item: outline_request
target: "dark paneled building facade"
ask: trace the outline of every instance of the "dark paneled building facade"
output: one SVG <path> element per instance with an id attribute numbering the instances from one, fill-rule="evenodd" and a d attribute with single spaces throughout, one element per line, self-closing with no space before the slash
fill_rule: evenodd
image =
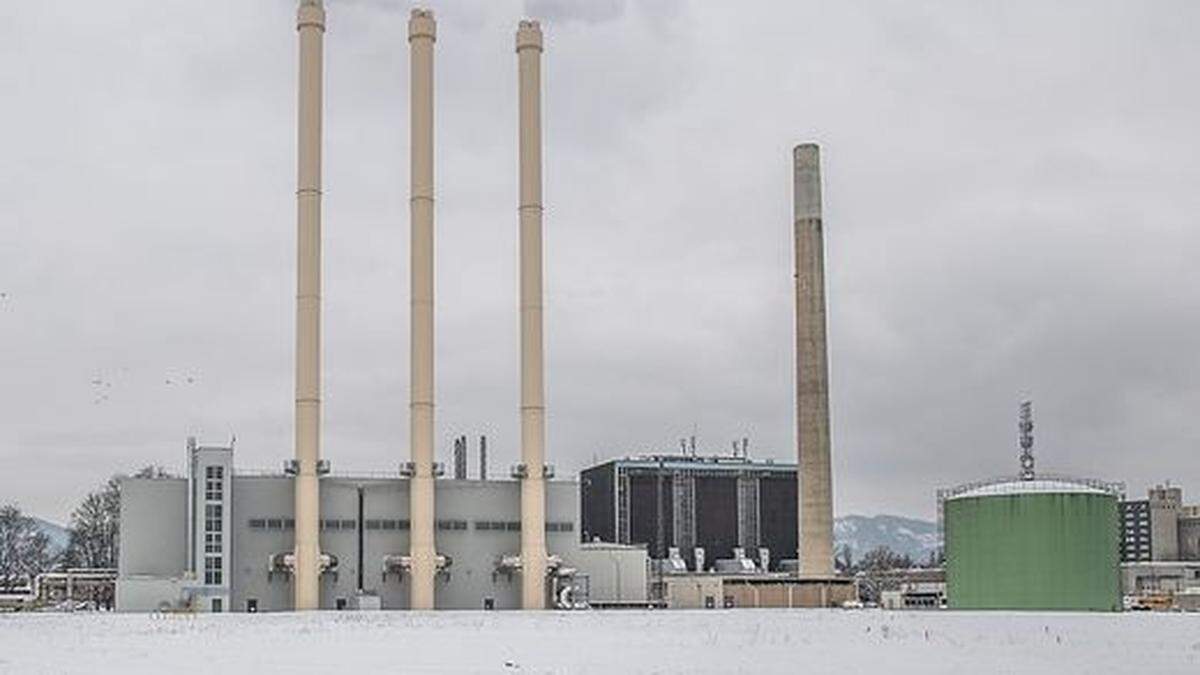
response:
<path id="1" fill-rule="evenodd" d="M 735 547 L 744 549 L 746 556 L 757 561 L 760 549 L 768 549 L 771 570 L 779 569 L 780 560 L 797 558 L 797 465 L 753 460 L 747 458 L 681 455 L 658 455 L 614 460 L 581 471 L 581 535 L 583 540 L 646 545 L 652 559 L 667 558 L 670 547 L 678 548 L 690 570 L 696 566 L 695 548 L 704 548 L 705 567 L 710 567 L 715 560 L 732 558 Z"/>

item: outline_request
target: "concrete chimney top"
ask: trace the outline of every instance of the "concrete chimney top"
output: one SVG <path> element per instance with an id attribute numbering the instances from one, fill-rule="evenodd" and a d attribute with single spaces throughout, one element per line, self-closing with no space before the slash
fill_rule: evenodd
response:
<path id="1" fill-rule="evenodd" d="M 819 145 L 812 143 L 796 145 L 793 152 L 794 160 L 794 218 L 799 219 L 821 218 L 822 211 L 820 181 L 820 156 Z"/>
<path id="2" fill-rule="evenodd" d="M 317 27 L 323 32 L 325 29 L 325 20 L 326 18 L 322 0 L 301 0 L 298 10 L 297 19 L 297 30 L 310 26 Z"/>
<path id="3" fill-rule="evenodd" d="M 409 41 L 419 38 L 427 38 L 436 41 L 436 24 L 433 11 L 428 9 L 420 8 L 415 8 L 411 10 L 409 25 Z"/>
<path id="4" fill-rule="evenodd" d="M 543 51 L 543 35 L 538 20 L 526 19 L 519 22 L 516 38 L 516 50 L 519 52 L 524 49 L 531 48 Z"/>

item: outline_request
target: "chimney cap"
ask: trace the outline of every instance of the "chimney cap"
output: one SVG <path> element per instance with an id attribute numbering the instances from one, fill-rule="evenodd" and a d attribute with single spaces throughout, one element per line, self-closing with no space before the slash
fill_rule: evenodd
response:
<path id="1" fill-rule="evenodd" d="M 420 38 L 427 38 L 436 42 L 436 21 L 432 10 L 424 8 L 413 8 L 410 14 L 408 38 L 410 42 L 415 39 Z"/>
<path id="2" fill-rule="evenodd" d="M 543 35 L 541 30 L 539 21 L 532 19 L 524 19 L 519 22 L 516 37 L 516 50 L 519 52 L 525 49 L 537 49 L 539 52 L 543 50 Z"/>

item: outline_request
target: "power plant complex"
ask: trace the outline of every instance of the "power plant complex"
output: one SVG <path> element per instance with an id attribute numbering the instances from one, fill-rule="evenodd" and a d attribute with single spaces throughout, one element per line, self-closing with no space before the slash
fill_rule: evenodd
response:
<path id="1" fill-rule="evenodd" d="M 121 543 L 116 599 L 119 610 L 276 611 L 326 609 L 542 608 L 660 604 L 673 593 L 681 605 L 834 606 L 855 596 L 852 580 L 834 575 L 824 253 L 819 152 L 816 145 L 799 145 L 793 151 L 795 265 L 797 465 L 739 462 L 736 476 L 723 463 L 657 456 L 641 463 L 657 467 L 659 509 L 664 481 L 670 480 L 673 511 L 653 522 L 672 537 L 629 538 L 629 500 L 642 479 L 604 465 L 585 471 L 581 482 L 557 479 L 546 460 L 543 331 L 541 68 L 544 35 L 537 21 L 523 20 L 517 28 L 519 187 L 520 462 L 506 478 L 487 480 L 485 458 L 478 479 L 465 476 L 465 438 L 457 448 L 455 476 L 444 479 L 435 457 L 434 293 L 435 223 L 434 67 L 437 26 L 432 11 L 413 9 L 407 26 L 410 57 L 410 225 L 411 231 L 410 458 L 391 476 L 334 475 L 321 446 L 321 244 L 323 61 L 326 14 L 321 0 L 301 0 L 298 12 L 299 54 L 297 221 L 297 286 L 294 456 L 280 473 L 257 474 L 234 469 L 233 448 L 187 443 L 187 476 L 179 478 L 125 478 L 121 486 Z M 611 473 L 611 483 L 601 491 L 600 478 Z M 678 565 L 684 547 L 691 561 Z"/>

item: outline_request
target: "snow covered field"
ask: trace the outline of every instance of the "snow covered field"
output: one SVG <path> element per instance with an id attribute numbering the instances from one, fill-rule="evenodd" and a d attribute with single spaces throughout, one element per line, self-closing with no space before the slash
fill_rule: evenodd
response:
<path id="1" fill-rule="evenodd" d="M 0 614 L 0 673 L 337 673 L 481 672 L 485 673 L 628 672 L 686 673 L 1200 673 L 1200 615 L 1158 614 L 1113 615 L 788 610 L 544 612 L 351 613 L 167 616 L 73 614 Z"/>

